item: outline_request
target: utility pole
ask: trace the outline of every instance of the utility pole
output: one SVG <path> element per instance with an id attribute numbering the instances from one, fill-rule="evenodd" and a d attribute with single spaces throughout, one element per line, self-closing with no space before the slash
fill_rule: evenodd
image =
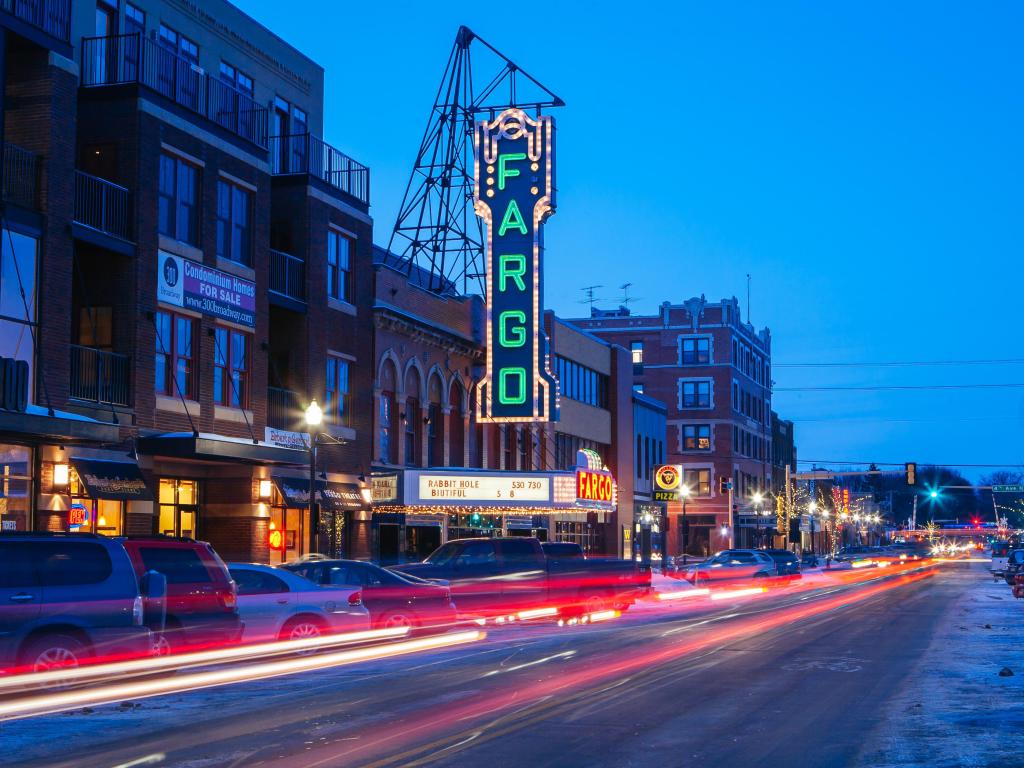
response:
<path id="1" fill-rule="evenodd" d="M 730 533 L 730 549 L 736 549 L 736 521 L 734 513 L 734 505 L 733 503 L 734 493 L 731 483 L 728 489 L 728 514 Z"/>
<path id="2" fill-rule="evenodd" d="M 916 491 L 913 497 L 913 502 L 911 522 L 911 526 L 912 530 L 916 531 L 917 529 L 916 517 L 917 513 L 917 505 L 918 499 Z"/>
<path id="3" fill-rule="evenodd" d="M 788 549 L 790 544 L 789 527 L 792 523 L 793 517 L 793 504 L 792 487 L 790 466 L 787 462 L 785 466 L 785 491 L 786 497 L 785 504 L 786 524 L 785 529 L 787 540 L 784 545 Z"/>

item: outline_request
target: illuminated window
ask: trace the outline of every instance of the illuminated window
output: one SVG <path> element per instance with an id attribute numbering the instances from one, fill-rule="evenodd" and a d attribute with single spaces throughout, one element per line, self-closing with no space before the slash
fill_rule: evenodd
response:
<path id="1" fill-rule="evenodd" d="M 328 235 L 327 271 L 328 297 L 344 301 L 350 301 L 351 293 L 351 273 L 350 258 L 352 247 L 352 241 L 337 230 L 329 229 Z"/>
<path id="2" fill-rule="evenodd" d="M 691 489 L 691 496 L 710 496 L 711 492 L 711 469 L 684 469 L 684 484 Z"/>
<path id="3" fill-rule="evenodd" d="M 682 429 L 683 437 L 683 450 L 691 451 L 695 450 L 704 451 L 709 451 L 711 447 L 710 442 L 710 425 L 703 424 L 701 425 L 683 425 Z"/>
<path id="4" fill-rule="evenodd" d="M 215 333 L 214 401 L 218 404 L 238 408 L 245 408 L 249 406 L 249 388 L 251 335 L 218 326 Z"/>

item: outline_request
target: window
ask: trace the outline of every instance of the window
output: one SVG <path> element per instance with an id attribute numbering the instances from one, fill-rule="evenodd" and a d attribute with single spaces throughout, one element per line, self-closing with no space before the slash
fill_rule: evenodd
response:
<path id="1" fill-rule="evenodd" d="M 221 61 L 220 66 L 220 80 L 225 83 L 251 98 L 253 95 L 254 88 L 252 78 L 242 72 L 229 63 Z"/>
<path id="2" fill-rule="evenodd" d="M 251 247 L 251 225 L 252 195 L 248 190 L 222 179 L 217 180 L 217 256 L 250 266 L 252 260 Z"/>
<path id="3" fill-rule="evenodd" d="M 197 553 L 192 548 L 180 547 L 149 547 L 143 546 L 138 549 L 146 570 L 154 570 L 164 574 L 169 584 L 185 584 L 208 583 L 212 581 L 209 572 Z"/>
<path id="4" fill-rule="evenodd" d="M 103 546 L 92 543 L 65 541 L 30 544 L 33 558 L 39 569 L 42 586 L 71 586 L 95 584 L 105 581 L 111 576 L 113 566 L 108 553 Z"/>
<path id="5" fill-rule="evenodd" d="M 279 593 L 288 592 L 289 588 L 283 580 L 275 575 L 254 570 L 242 569 L 230 569 L 230 574 L 237 586 L 238 595 L 245 595 Z"/>
<path id="6" fill-rule="evenodd" d="M 468 544 L 456 560 L 457 564 L 465 566 L 471 566 L 492 564 L 496 561 L 495 548 L 493 542 L 474 542 Z"/>
<path id="7" fill-rule="evenodd" d="M 632 387 L 633 392 L 639 394 L 644 394 L 644 384 L 633 384 Z"/>
<path id="8" fill-rule="evenodd" d="M 683 450 L 694 450 L 707 451 L 711 449 L 710 440 L 710 425 L 685 425 L 682 427 L 683 433 Z"/>
<path id="9" fill-rule="evenodd" d="M 644 349 L 642 341 L 633 341 L 630 346 L 632 361 L 634 365 L 642 365 L 644 361 L 643 356 Z"/>
<path id="10" fill-rule="evenodd" d="M 160 233 L 186 243 L 199 246 L 198 212 L 199 172 L 198 168 L 175 156 L 163 152 L 160 156 L 158 191 L 158 227 Z"/>
<path id="11" fill-rule="evenodd" d="M 146 15 L 144 11 L 128 2 L 125 7 L 125 13 L 124 30 L 126 34 L 139 34 L 144 35 L 146 26 Z"/>
<path id="12" fill-rule="evenodd" d="M 193 344 L 194 322 L 192 318 L 164 311 L 156 312 L 155 322 L 156 328 L 155 390 L 159 394 L 174 396 L 180 395 L 188 399 L 195 399 L 196 394 L 194 377 L 195 361 Z"/>
<path id="13" fill-rule="evenodd" d="M 681 381 L 681 408 L 707 408 L 711 406 L 711 381 Z"/>
<path id="14" fill-rule="evenodd" d="M 218 327 L 215 331 L 214 403 L 235 408 L 247 408 L 249 404 L 249 385 L 251 338 L 249 334 Z"/>
<path id="15" fill-rule="evenodd" d="M 690 488 L 693 496 L 710 496 L 711 492 L 711 469 L 684 469 L 684 484 Z"/>
<path id="16" fill-rule="evenodd" d="M 349 391 L 349 365 L 346 360 L 332 356 L 328 356 L 326 364 L 326 382 L 324 404 L 325 402 L 324 413 L 335 425 L 350 426 L 351 422 Z"/>
<path id="17" fill-rule="evenodd" d="M 351 278 L 350 257 L 352 244 L 350 239 L 334 229 L 329 229 L 328 234 L 327 277 L 328 297 L 349 302 L 351 294 Z"/>
<path id="18" fill-rule="evenodd" d="M 685 365 L 692 364 L 706 364 L 710 362 L 710 339 L 707 337 L 699 337 L 695 338 L 683 338 L 681 341 L 681 364 Z"/>
<path id="19" fill-rule="evenodd" d="M 608 400 L 609 377 L 605 375 L 560 356 L 555 356 L 555 371 L 560 383 L 561 396 L 607 410 Z"/>
<path id="20" fill-rule="evenodd" d="M 0 246 L 0 355 L 28 363 L 28 402 L 33 402 L 34 343 L 33 338 L 37 321 L 36 312 L 37 239 L 5 229 L 0 231 L 2 242 Z"/>

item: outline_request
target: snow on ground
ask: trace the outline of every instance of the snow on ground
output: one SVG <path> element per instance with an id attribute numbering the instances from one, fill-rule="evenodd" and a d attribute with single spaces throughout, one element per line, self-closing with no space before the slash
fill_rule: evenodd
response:
<path id="1" fill-rule="evenodd" d="M 967 583 L 958 602 L 949 609 L 937 627 L 928 648 L 908 677 L 908 683 L 892 698 L 880 718 L 878 731 L 867 740 L 861 764 L 873 768 L 924 766 L 931 768 L 1014 768 L 1024 765 L 1024 643 L 1021 636 L 1024 623 L 1024 600 L 1016 600 L 1004 582 L 993 583 L 986 566 L 954 566 Z M 1013 671 L 1013 676 L 1001 677 L 998 673 L 1005 667 Z"/>

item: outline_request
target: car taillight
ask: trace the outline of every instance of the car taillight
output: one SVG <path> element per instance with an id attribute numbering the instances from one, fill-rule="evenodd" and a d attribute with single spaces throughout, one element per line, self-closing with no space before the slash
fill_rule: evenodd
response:
<path id="1" fill-rule="evenodd" d="M 228 609 L 234 609 L 237 604 L 236 588 L 233 585 L 226 589 L 219 590 L 218 593 L 223 606 Z"/>
<path id="2" fill-rule="evenodd" d="M 351 593 L 348 598 L 348 604 L 352 607 L 356 607 L 362 605 L 362 598 L 361 591 L 358 590 Z"/>
<path id="3" fill-rule="evenodd" d="M 135 597 L 133 602 L 132 611 L 132 622 L 134 626 L 142 626 L 144 617 L 144 608 L 143 599 L 140 597 Z"/>

